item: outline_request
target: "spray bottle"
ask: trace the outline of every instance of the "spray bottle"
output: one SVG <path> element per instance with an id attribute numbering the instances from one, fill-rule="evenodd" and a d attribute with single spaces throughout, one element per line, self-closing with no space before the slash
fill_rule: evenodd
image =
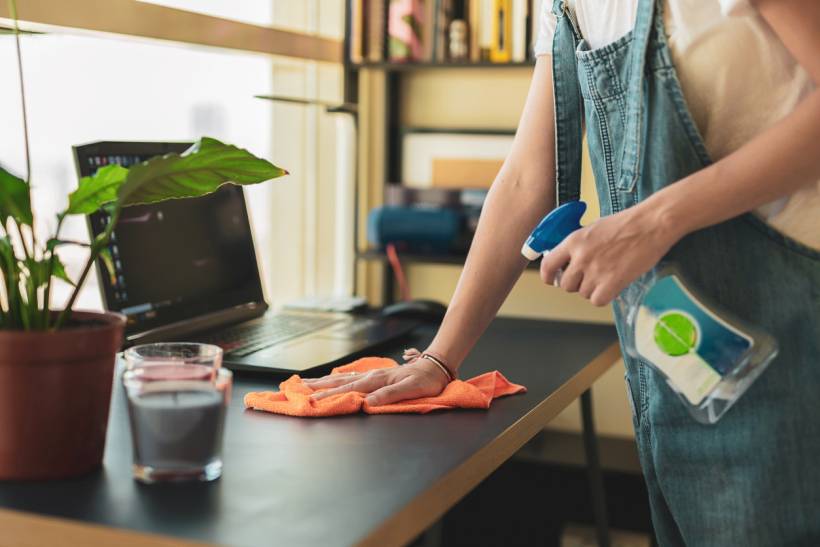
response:
<path id="1" fill-rule="evenodd" d="M 630 356 L 651 366 L 662 375 L 695 419 L 704 424 L 715 424 L 760 375 L 778 353 L 777 340 L 761 329 L 740 320 L 706 299 L 688 284 L 675 264 L 663 262 L 621 292 L 614 302 L 626 324 L 621 334 L 624 351 Z M 550 212 L 539 224 L 526 241 L 521 252 L 528 260 L 535 260 L 555 247 L 568 235 L 581 227 L 580 220 L 586 209 L 583 201 L 570 201 Z"/>

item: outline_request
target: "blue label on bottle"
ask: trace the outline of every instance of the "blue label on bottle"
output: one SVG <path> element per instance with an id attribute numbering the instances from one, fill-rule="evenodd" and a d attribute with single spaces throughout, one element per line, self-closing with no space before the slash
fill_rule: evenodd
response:
<path id="1" fill-rule="evenodd" d="M 640 355 L 665 373 L 673 387 L 682 393 L 692 404 L 699 404 L 717 385 L 723 377 L 734 369 L 745 357 L 754 343 L 751 337 L 729 324 L 696 299 L 675 275 L 668 275 L 657 280 L 644 296 L 639 306 L 635 326 L 635 345 Z"/>

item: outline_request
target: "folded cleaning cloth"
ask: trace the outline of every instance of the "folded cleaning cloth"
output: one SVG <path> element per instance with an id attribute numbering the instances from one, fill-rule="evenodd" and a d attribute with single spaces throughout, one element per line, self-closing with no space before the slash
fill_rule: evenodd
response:
<path id="1" fill-rule="evenodd" d="M 466 381 L 456 380 L 448 384 L 442 393 L 436 396 L 403 401 L 385 405 L 370 406 L 365 400 L 366 395 L 359 392 L 343 393 L 317 400 L 310 399 L 313 389 L 305 385 L 297 374 L 280 384 L 280 392 L 249 392 L 244 399 L 245 407 L 279 414 L 306 417 L 318 417 L 351 414 L 361 411 L 371 414 L 410 413 L 427 413 L 434 410 L 461 408 L 489 408 L 493 399 L 527 391 L 524 386 L 511 383 L 499 371 L 492 371 Z M 379 357 L 366 357 L 333 369 L 332 374 L 367 371 L 399 366 L 393 359 Z"/>

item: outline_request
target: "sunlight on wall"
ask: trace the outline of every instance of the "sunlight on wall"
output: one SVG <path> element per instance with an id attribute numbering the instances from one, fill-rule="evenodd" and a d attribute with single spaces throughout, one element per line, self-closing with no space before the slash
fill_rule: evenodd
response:
<path id="1" fill-rule="evenodd" d="M 143 2 L 196 12 L 258 25 L 270 25 L 273 20 L 273 3 L 269 0 L 233 0 L 229 1 L 223 0 L 138 0 Z"/>

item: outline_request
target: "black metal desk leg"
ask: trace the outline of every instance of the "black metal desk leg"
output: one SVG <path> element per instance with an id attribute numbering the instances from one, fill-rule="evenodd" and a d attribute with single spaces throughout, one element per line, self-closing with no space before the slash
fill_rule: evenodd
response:
<path id="1" fill-rule="evenodd" d="M 443 547 L 443 523 L 444 517 L 442 516 L 437 522 L 432 525 L 413 542 L 409 547 Z"/>
<path id="2" fill-rule="evenodd" d="M 610 547 L 609 530 L 603 479 L 599 456 L 598 442 L 595 430 L 593 415 L 591 388 L 581 394 L 581 408 L 584 446 L 587 465 L 588 478 L 593 508 L 598 543 L 599 547 Z"/>

